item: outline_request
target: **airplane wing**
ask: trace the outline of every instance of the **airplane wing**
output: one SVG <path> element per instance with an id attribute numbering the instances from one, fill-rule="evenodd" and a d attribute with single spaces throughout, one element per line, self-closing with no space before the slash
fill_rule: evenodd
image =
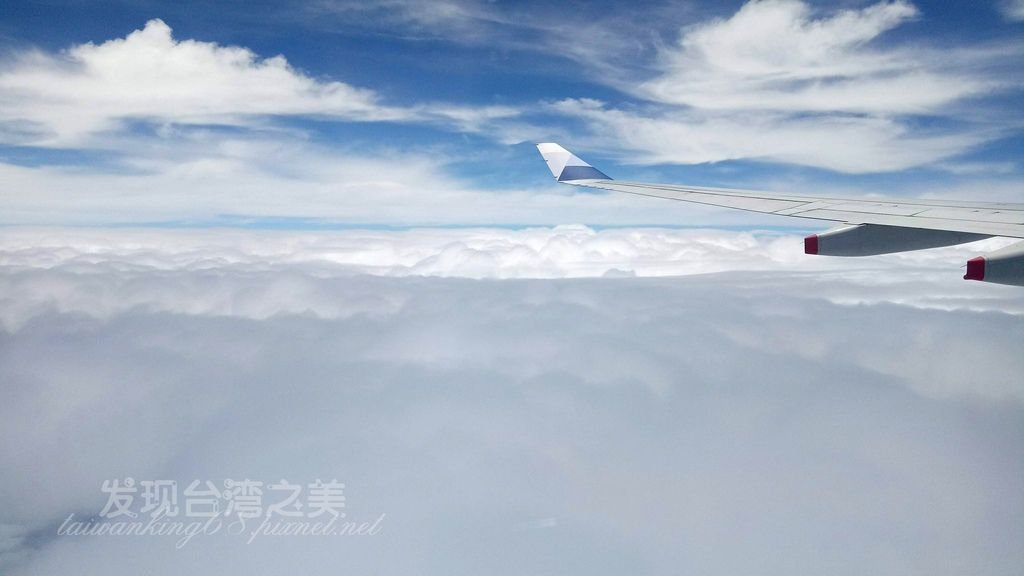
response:
<path id="1" fill-rule="evenodd" d="M 864 256 L 961 244 L 993 236 L 1024 238 L 1024 204 L 905 199 L 824 197 L 773 192 L 615 181 L 556 143 L 539 143 L 537 147 L 555 178 L 560 183 L 764 213 L 828 221 L 840 224 L 837 228 L 805 238 L 805 252 L 809 254 L 844 256 Z M 968 261 L 966 279 L 1024 286 L 1024 241 L 1004 249 Z"/>

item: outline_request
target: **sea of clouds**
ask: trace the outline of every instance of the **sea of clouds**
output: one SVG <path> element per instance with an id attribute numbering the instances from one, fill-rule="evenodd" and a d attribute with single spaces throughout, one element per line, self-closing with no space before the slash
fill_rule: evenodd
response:
<path id="1" fill-rule="evenodd" d="M 411 573 L 1014 574 L 1024 568 L 1024 498 L 1019 482 L 1024 475 L 1024 294 L 1016 288 L 961 281 L 959 265 L 1001 242 L 878 258 L 837 259 L 803 256 L 798 235 L 709 230 L 565 228 L 315 232 L 222 230 L 3 229 L 0 240 L 0 569 L 11 574 L 296 572 Z M 68 514 L 93 515 L 104 505 L 103 481 L 123 477 L 162 479 L 342 480 L 344 484 L 350 518 L 386 517 L 381 534 L 361 539 L 198 537 L 181 550 L 165 537 L 57 536 Z"/>

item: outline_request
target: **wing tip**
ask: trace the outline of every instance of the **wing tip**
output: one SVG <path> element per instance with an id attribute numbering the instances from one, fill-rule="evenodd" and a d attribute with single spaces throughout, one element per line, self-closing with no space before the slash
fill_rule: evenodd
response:
<path id="1" fill-rule="evenodd" d="M 569 182 L 581 180 L 612 180 L 608 176 L 557 143 L 551 142 L 542 142 L 536 144 L 537 149 L 546 162 L 554 178 L 559 182 Z"/>

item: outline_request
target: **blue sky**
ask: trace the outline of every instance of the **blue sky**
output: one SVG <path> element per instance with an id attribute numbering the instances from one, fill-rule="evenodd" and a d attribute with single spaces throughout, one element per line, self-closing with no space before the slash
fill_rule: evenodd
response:
<path id="1" fill-rule="evenodd" d="M 593 3 L 409 2 L 361 3 L 341 0 L 279 4 L 119 2 L 9 3 L 0 30 L 0 169 L 6 174 L 4 224 L 140 224 L 160 222 L 215 224 L 320 220 L 331 225 L 511 225 L 580 222 L 596 225 L 699 224 L 768 226 L 788 223 L 639 200 L 555 191 L 531 144 L 556 139 L 617 178 L 803 191 L 1020 200 L 1024 171 L 1019 160 L 1024 149 L 1022 9 L 1019 3 L 874 2 L 761 2 Z"/>

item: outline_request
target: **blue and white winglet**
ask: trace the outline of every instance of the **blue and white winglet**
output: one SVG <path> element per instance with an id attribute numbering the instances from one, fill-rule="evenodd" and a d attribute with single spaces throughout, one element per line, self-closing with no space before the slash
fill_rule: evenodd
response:
<path id="1" fill-rule="evenodd" d="M 536 146 L 556 180 L 560 183 L 749 211 L 833 222 L 838 228 L 805 237 L 804 249 L 807 254 L 842 256 L 866 256 L 960 244 L 995 236 L 1024 239 L 1024 204 L 871 197 L 837 197 L 622 181 L 616 181 L 556 143 L 541 143 Z M 1024 286 L 1024 242 L 1019 242 L 1002 250 L 974 258 L 967 263 L 965 279 Z"/>
<path id="2" fill-rule="evenodd" d="M 582 180 L 612 180 L 609 177 L 556 143 L 540 143 L 536 146 L 546 162 L 550 171 L 558 182 L 571 183 Z"/>

